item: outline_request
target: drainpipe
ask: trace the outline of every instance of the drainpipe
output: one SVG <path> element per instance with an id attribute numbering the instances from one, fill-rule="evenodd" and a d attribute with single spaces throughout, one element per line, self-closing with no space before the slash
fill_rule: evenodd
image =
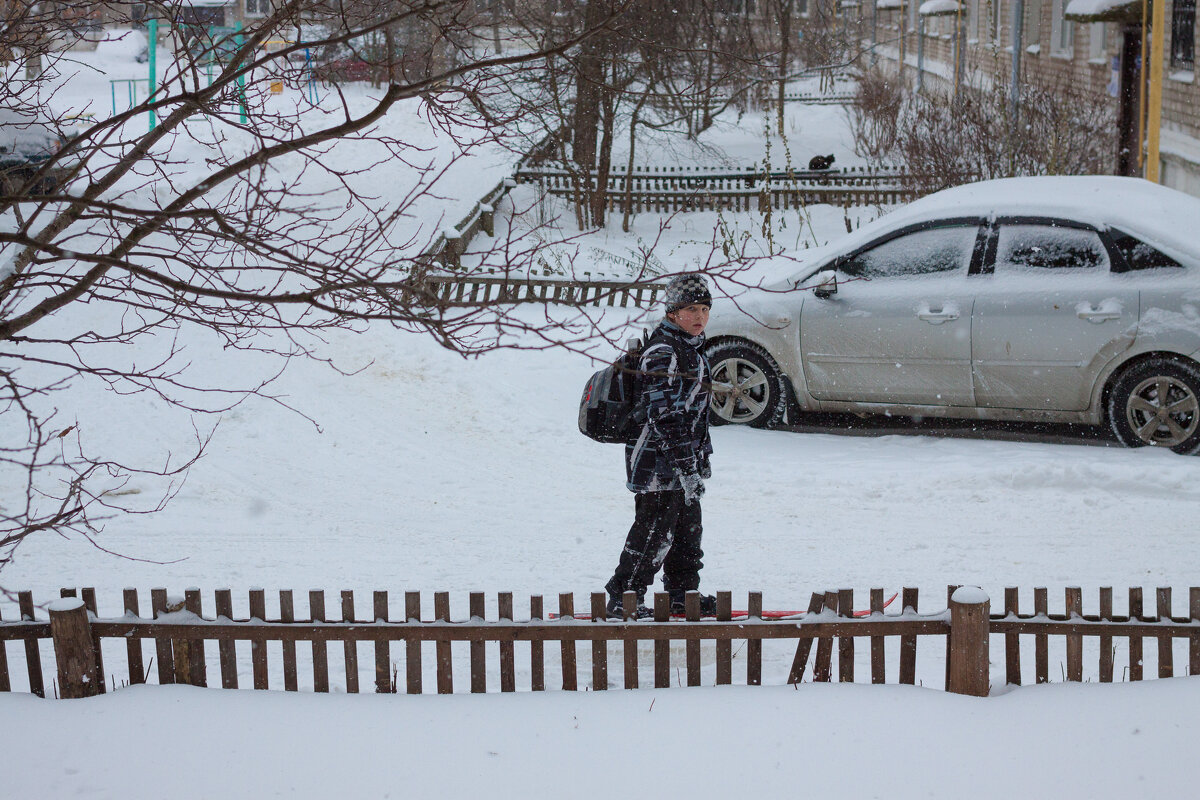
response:
<path id="1" fill-rule="evenodd" d="M 918 31 L 918 58 L 917 91 L 922 92 L 924 85 L 924 61 L 925 39 L 925 16 L 919 14 Z"/>
<path id="2" fill-rule="evenodd" d="M 1013 44 L 1010 103 L 1012 108 L 1011 115 L 1014 136 L 1019 125 L 1021 54 L 1023 50 L 1023 28 L 1024 0 L 1015 0 L 1013 8 Z"/>
<path id="3" fill-rule="evenodd" d="M 1159 151 L 1162 105 L 1165 33 L 1165 0 L 1157 0 L 1153 5 L 1151 29 L 1152 42 L 1148 57 L 1151 57 L 1148 114 L 1146 179 L 1154 183 L 1161 183 L 1160 171 L 1161 167 Z"/>

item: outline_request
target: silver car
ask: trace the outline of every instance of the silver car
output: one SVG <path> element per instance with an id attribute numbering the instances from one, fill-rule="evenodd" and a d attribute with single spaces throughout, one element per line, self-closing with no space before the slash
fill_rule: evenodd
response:
<path id="1" fill-rule="evenodd" d="M 835 243 L 771 265 L 776 274 L 716 305 L 708 330 L 707 351 L 713 371 L 712 417 L 716 423 L 776 424 L 788 410 L 1107 424 L 1126 446 L 1157 445 L 1187 454 L 1200 449 L 1200 199 L 1132 177 L 1037 177 L 980 182 L 933 194 L 887 215 Z"/>

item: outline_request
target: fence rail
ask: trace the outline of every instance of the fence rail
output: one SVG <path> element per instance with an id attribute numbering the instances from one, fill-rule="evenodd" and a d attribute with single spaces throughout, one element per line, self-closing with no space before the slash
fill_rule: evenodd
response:
<path id="1" fill-rule="evenodd" d="M 721 94 L 712 96 L 705 104 L 701 98 L 663 94 L 650 94 L 651 100 L 660 106 L 681 107 L 689 111 L 694 111 L 705 108 L 713 113 L 728 105 L 736 105 L 741 108 L 748 107 L 769 108 L 778 104 L 778 90 L 768 84 L 761 84 L 756 88 L 747 87 L 733 94 Z M 840 92 L 786 92 L 783 99 L 785 103 L 812 105 L 846 105 L 858 103 L 858 94 L 852 91 Z"/>
<path id="2" fill-rule="evenodd" d="M 29 592 L 19 592 L 20 621 L 0 621 L 0 691 L 11 691 L 9 641 L 23 645 L 29 691 L 46 696 L 40 641 L 52 642 L 55 670 L 51 683 L 56 696 L 75 697 L 100 693 L 119 670 L 106 671 L 104 643 L 124 643 L 124 672 L 130 684 L 150 681 L 209 686 L 209 642 L 214 643 L 222 688 L 240 688 L 238 644 L 249 645 L 248 673 L 255 689 L 280 688 L 297 691 L 302 660 L 311 664 L 313 690 L 328 692 L 339 648 L 347 692 L 360 692 L 359 644 L 371 647 L 375 692 L 425 693 L 424 666 L 431 665 L 437 693 L 455 692 L 453 645 L 469 649 L 470 692 L 487 692 L 490 661 L 502 692 L 517 691 L 517 643 L 527 644 L 528 690 L 547 690 L 547 666 L 557 667 L 563 690 L 578 690 L 589 660 L 592 690 L 609 688 L 609 644 L 620 643 L 623 686 L 636 689 L 648 667 L 654 687 L 669 687 L 673 668 L 682 667 L 689 687 L 702 684 L 701 642 L 715 643 L 715 684 L 733 683 L 734 643 L 744 643 L 746 685 L 763 684 L 763 642 L 796 642 L 787 682 L 835 680 L 843 682 L 855 682 L 855 646 L 860 640 L 869 643 L 869 681 L 887 682 L 889 638 L 900 684 L 915 684 L 918 640 L 939 637 L 946 647 L 946 689 L 953 692 L 986 696 L 989 690 L 989 639 L 1002 640 L 1006 683 L 1021 684 L 1022 644 L 1033 643 L 1036 683 L 1047 683 L 1050 640 L 1065 645 L 1064 681 L 1083 681 L 1084 638 L 1099 641 L 1099 681 L 1114 681 L 1114 640 L 1128 640 L 1128 680 L 1143 680 L 1144 639 L 1157 642 L 1157 677 L 1175 675 L 1174 641 L 1188 641 L 1188 674 L 1200 674 L 1200 589 L 1190 589 L 1189 617 L 1172 617 L 1170 588 L 1157 590 L 1157 614 L 1145 614 L 1140 587 L 1129 590 L 1129 615 L 1113 616 L 1111 588 L 1100 589 L 1100 614 L 1083 616 L 1081 589 L 1066 589 L 1064 614 L 1049 615 L 1047 590 L 1034 590 L 1034 614 L 1019 614 L 1016 588 L 1006 589 L 1003 613 L 990 615 L 990 600 L 980 592 L 949 587 L 947 609 L 921 615 L 917 589 L 904 589 L 900 613 L 886 613 L 882 589 L 871 589 L 869 611 L 856 616 L 853 590 L 815 593 L 806 613 L 782 619 L 764 618 L 761 592 L 749 593 L 747 611 L 734 612 L 731 592 L 719 592 L 716 619 L 700 619 L 698 594 L 688 594 L 685 619 L 672 619 L 666 594 L 654 595 L 654 618 L 634 620 L 635 595 L 625 595 L 625 620 L 607 619 L 605 593 L 592 593 L 588 613 L 576 616 L 575 595 L 559 594 L 556 614 L 548 614 L 543 596 L 530 597 L 527 619 L 516 619 L 513 593 L 496 594 L 495 618 L 486 619 L 487 599 L 480 591 L 468 595 L 469 619 L 451 620 L 449 592 L 433 592 L 432 616 L 422 605 L 421 592 L 404 592 L 401 617 L 391 618 L 388 591 L 373 591 L 370 613 L 356 613 L 354 592 L 340 592 L 340 614 L 330 619 L 324 591 L 309 591 L 307 618 L 298 618 L 294 592 L 279 591 L 276 616 L 268 616 L 265 590 L 248 591 L 248 616 L 235 619 L 232 591 L 216 590 L 212 613 L 205 614 L 199 589 L 188 589 L 183 598 L 170 598 L 164 588 L 151 590 L 151 618 L 142 618 L 137 590 L 123 591 L 123 617 L 99 617 L 94 589 L 66 590 L 42 612 Z M 652 658 L 639 651 L 639 642 L 652 645 Z M 682 644 L 683 656 L 672 656 L 671 643 Z M 581 658 L 579 644 L 588 643 L 590 653 Z"/>

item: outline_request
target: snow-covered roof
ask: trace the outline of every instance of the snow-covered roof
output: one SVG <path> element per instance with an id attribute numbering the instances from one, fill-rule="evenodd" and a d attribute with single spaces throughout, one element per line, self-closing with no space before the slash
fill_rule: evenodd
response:
<path id="1" fill-rule="evenodd" d="M 1141 9 L 1141 0 L 1070 0 L 1064 11 L 1064 18 L 1071 21 L 1086 22 L 1119 21 L 1136 17 L 1140 19 Z"/>
<path id="2" fill-rule="evenodd" d="M 922 16 L 929 17 L 956 14 L 960 12 L 962 6 L 955 0 L 927 0 L 919 6 L 918 13 Z"/>
<path id="3" fill-rule="evenodd" d="M 904 0 L 877 0 L 876 4 L 876 8 L 882 10 L 897 10 L 903 7 Z"/>
<path id="4" fill-rule="evenodd" d="M 787 254 L 807 265 L 800 271 L 794 261 L 791 270 L 771 271 L 774 277 L 804 275 L 832 252 L 842 253 L 867 243 L 890 231 L 921 221 L 943 217 L 1046 216 L 1072 219 L 1101 228 L 1116 227 L 1165 250 L 1170 255 L 1181 254 L 1193 264 L 1200 256 L 1200 244 L 1195 233 L 1200 215 L 1200 198 L 1138 178 L 1106 176 L 1036 176 L 985 181 L 959 186 L 928 195 L 896 210 L 823 247 Z"/>
<path id="5" fill-rule="evenodd" d="M 181 7 L 203 8 L 216 7 L 227 7 L 235 4 L 237 0 L 171 0 L 171 4 Z"/>

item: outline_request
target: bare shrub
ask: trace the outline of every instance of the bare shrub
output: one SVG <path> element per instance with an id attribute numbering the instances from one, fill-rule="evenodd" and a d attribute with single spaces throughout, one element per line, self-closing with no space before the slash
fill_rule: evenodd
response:
<path id="1" fill-rule="evenodd" d="M 894 153 L 898 130 L 898 118 L 904 99 L 903 87 L 895 77 L 877 69 L 862 70 L 858 78 L 855 102 L 846 107 L 846 113 L 854 139 L 854 149 L 857 155 L 868 160 L 873 165 L 879 165 Z"/>
<path id="2" fill-rule="evenodd" d="M 888 161 L 904 165 L 909 170 L 908 187 L 922 194 L 973 181 L 1031 175 L 1111 174 L 1115 166 L 1115 111 L 1078 88 L 1062 83 L 1032 82 L 1023 87 L 1015 114 L 1008 87 L 1000 83 L 984 89 L 964 89 L 955 97 L 950 90 L 928 90 L 922 93 L 904 92 L 892 75 L 869 69 L 859 77 L 858 104 L 847 111 L 858 154 L 876 163 Z"/>

